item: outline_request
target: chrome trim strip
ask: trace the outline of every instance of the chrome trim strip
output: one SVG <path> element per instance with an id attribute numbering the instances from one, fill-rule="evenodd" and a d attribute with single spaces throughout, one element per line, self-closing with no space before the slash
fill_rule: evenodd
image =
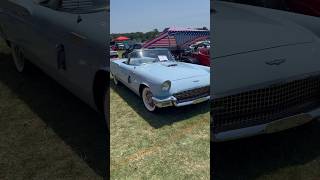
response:
<path id="1" fill-rule="evenodd" d="M 225 93 L 215 94 L 214 91 L 214 88 L 209 89 L 213 92 L 209 92 L 214 95 L 210 98 L 213 100 L 217 98 L 221 98 L 227 96 L 243 93 L 244 92 L 251 91 L 263 88 L 268 88 L 268 87 L 281 84 L 286 83 L 297 80 L 301 80 L 312 77 L 317 77 L 318 75 L 320 79 L 320 71 L 316 71 L 318 72 L 314 72 L 302 74 L 284 79 L 278 79 L 271 81 L 269 81 L 253 85 L 243 88 L 236 89 L 224 92 Z"/>
<path id="2" fill-rule="evenodd" d="M 155 105 L 160 108 L 169 106 L 173 106 L 173 105 L 177 107 L 185 106 L 187 105 L 196 104 L 206 101 L 210 99 L 210 96 L 207 96 L 199 98 L 193 100 L 180 103 L 177 103 L 177 99 L 173 96 L 171 96 L 169 97 L 164 99 L 160 99 L 153 97 L 152 98 L 154 102 Z M 171 104 L 169 105 L 162 105 L 164 104 Z"/>
<path id="3" fill-rule="evenodd" d="M 233 130 L 222 132 L 215 134 L 213 132 L 212 136 L 211 141 L 216 142 L 222 142 L 227 141 L 254 136 L 264 134 L 266 134 L 266 130 L 265 132 L 267 126 L 273 122 L 271 122 L 269 123 L 263 124 L 249 127 Z M 304 113 L 309 115 L 314 119 L 316 119 L 320 117 L 320 107 L 311 111 Z"/>

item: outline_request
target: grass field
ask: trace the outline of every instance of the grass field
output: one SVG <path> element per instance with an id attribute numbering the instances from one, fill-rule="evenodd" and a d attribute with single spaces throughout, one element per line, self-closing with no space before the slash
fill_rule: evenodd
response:
<path id="1" fill-rule="evenodd" d="M 15 71 L 9 49 L 0 41 L 0 179 L 101 179 L 106 169 L 106 129 L 98 114 L 34 66 L 27 74 L 20 74 Z M 209 122 L 208 103 L 181 108 L 169 108 L 161 110 L 158 114 L 147 113 L 140 99 L 123 85 L 116 87 L 111 83 L 111 178 L 119 179 L 209 179 Z M 214 176 L 216 180 L 233 179 L 308 179 L 313 180 L 320 179 L 320 122 L 316 121 L 301 127 L 270 135 L 211 145 Z"/>
<path id="2" fill-rule="evenodd" d="M 213 177 L 215 180 L 234 179 L 254 179 L 267 180 L 271 179 L 292 180 L 315 180 L 320 179 L 320 121 L 316 121 L 297 128 L 270 135 L 261 136 L 225 143 L 220 143 L 212 144 L 213 152 L 211 158 L 214 162 L 213 166 L 215 176 Z"/>
<path id="3" fill-rule="evenodd" d="M 121 58 L 122 58 L 122 54 L 126 51 L 124 50 L 118 50 L 117 53 L 118 53 L 118 57 Z"/>
<path id="4" fill-rule="evenodd" d="M 111 178 L 116 179 L 209 179 L 210 169 L 210 154 L 209 123 L 209 110 L 208 103 L 204 103 L 187 107 L 162 109 L 156 113 L 150 113 L 145 110 L 141 99 L 122 84 L 115 87 L 111 81 L 111 133 Z"/>
<path id="5" fill-rule="evenodd" d="M 38 69 L 32 66 L 26 74 L 20 74 L 16 72 L 8 49 L 1 41 L 0 44 L 0 179 L 102 179 L 106 170 L 106 157 L 107 153 L 106 146 L 107 131 L 98 114 Z"/>

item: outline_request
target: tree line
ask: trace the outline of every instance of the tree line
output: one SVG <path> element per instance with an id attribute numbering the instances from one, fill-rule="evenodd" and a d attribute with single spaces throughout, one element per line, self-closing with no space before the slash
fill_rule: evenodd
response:
<path id="1" fill-rule="evenodd" d="M 157 30 L 159 29 L 155 29 L 154 30 L 147 32 L 144 33 L 142 32 L 123 33 L 112 33 L 111 36 L 111 40 L 116 38 L 120 36 L 125 36 L 131 39 L 132 40 L 134 40 L 138 42 L 145 42 L 154 38 L 161 33 Z"/>

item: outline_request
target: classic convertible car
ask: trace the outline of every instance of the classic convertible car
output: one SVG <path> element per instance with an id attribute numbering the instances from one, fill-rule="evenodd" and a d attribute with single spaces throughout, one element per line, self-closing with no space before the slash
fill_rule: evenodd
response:
<path id="1" fill-rule="evenodd" d="M 109 61 L 107 61 L 108 53 L 106 42 L 109 29 L 107 21 L 107 2 L 103 0 L 7 0 L 0 0 L 0 34 L 7 44 L 12 50 L 13 58 L 17 71 L 22 72 L 27 68 L 26 61 L 31 62 L 39 67 L 61 84 L 95 109 L 105 113 L 108 111 L 107 105 L 109 104 L 107 97 L 108 93 Z"/>
<path id="2" fill-rule="evenodd" d="M 214 28 L 212 39 L 214 39 L 214 52 L 211 57 L 213 65 L 211 91 L 212 102 L 211 108 L 212 141 L 225 141 L 257 135 L 276 132 L 302 125 L 315 119 L 320 116 L 320 18 L 282 11 L 233 3 L 215 1 L 211 16 Z"/>
<path id="3" fill-rule="evenodd" d="M 110 65 L 110 71 L 113 77 L 114 83 L 118 85 L 118 80 L 128 87 L 138 95 L 142 97 L 143 103 L 147 110 L 154 111 L 158 108 L 170 106 L 178 106 L 176 107 L 199 103 L 210 99 L 210 90 L 209 86 L 210 82 L 210 68 L 204 66 L 180 62 L 175 61 L 172 55 L 168 49 L 162 49 L 145 49 L 135 50 L 129 54 L 128 58 L 116 60 L 112 61 Z"/>

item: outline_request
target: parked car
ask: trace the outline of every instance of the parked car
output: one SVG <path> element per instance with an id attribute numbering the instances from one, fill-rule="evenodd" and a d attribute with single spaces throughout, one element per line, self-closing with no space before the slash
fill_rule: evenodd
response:
<path id="1" fill-rule="evenodd" d="M 127 44 L 127 47 L 126 45 L 125 50 L 122 54 L 122 58 L 127 58 L 129 53 L 130 53 L 134 50 L 136 49 L 140 49 L 142 48 L 142 44 L 136 43 L 132 43 L 134 44 Z"/>
<path id="2" fill-rule="evenodd" d="M 284 3 L 286 4 L 282 5 L 289 11 L 304 14 L 313 16 L 320 17 L 320 0 L 285 0 Z"/>
<path id="3" fill-rule="evenodd" d="M 192 56 L 195 59 L 198 64 L 206 66 L 210 66 L 210 48 L 204 47 L 202 47 L 198 49 L 197 52 L 192 53 L 191 57 Z"/>
<path id="4" fill-rule="evenodd" d="M 96 110 L 106 113 L 108 102 L 107 96 L 108 92 L 109 63 L 107 53 L 106 41 L 109 27 L 107 23 L 107 6 L 105 0 L 91 0 L 87 1 L 67 0 L 0 0 L 0 34 L 12 51 L 13 58 L 16 68 L 19 72 L 23 72 L 28 68 L 26 62 L 30 62 L 38 66 L 45 72 Z"/>
<path id="5" fill-rule="evenodd" d="M 182 106 L 194 104 L 209 100 L 210 96 L 210 90 L 209 86 L 210 82 L 210 68 L 203 66 L 175 61 L 172 55 L 168 49 L 162 49 L 145 49 L 135 50 L 129 54 L 128 58 L 121 59 L 112 61 L 110 67 L 110 71 L 113 77 L 113 81 L 117 85 L 119 80 L 122 83 L 142 98 L 144 105 L 147 110 L 152 112 L 159 108 L 171 106 Z"/>
<path id="6" fill-rule="evenodd" d="M 202 41 L 198 42 L 189 46 L 190 51 L 193 52 L 197 52 L 198 48 L 204 48 L 202 47 L 209 48 L 210 48 L 210 41 Z"/>
<path id="7" fill-rule="evenodd" d="M 110 49 L 110 59 L 113 59 L 118 58 L 118 52 L 111 49 L 111 46 Z"/>
<path id="8" fill-rule="evenodd" d="M 116 42 L 115 46 L 116 44 L 116 50 L 124 50 L 125 48 L 125 44 L 122 42 Z"/>
<path id="9" fill-rule="evenodd" d="M 214 52 L 212 56 L 213 67 L 211 90 L 212 103 L 211 116 L 213 141 L 225 141 L 262 134 L 272 133 L 299 126 L 320 117 L 320 23 L 320 18 L 282 11 L 252 6 L 216 1 L 214 5 L 215 11 L 212 15 L 214 30 L 212 39 L 214 39 Z"/>

